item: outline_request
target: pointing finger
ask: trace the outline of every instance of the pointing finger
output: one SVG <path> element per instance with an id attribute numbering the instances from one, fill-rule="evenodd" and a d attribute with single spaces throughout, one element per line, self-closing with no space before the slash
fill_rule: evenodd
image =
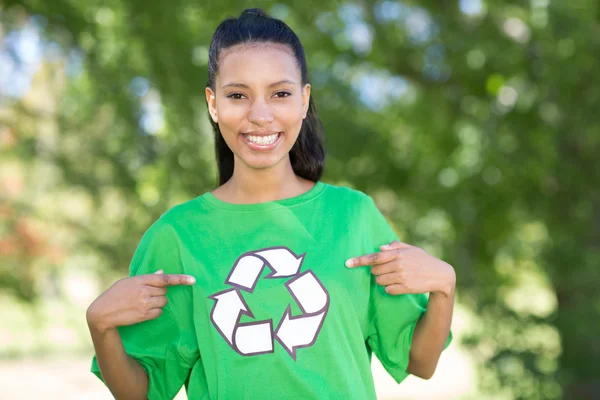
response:
<path id="1" fill-rule="evenodd" d="M 179 274 L 155 274 L 146 275 L 145 283 L 152 286 L 163 287 L 167 286 L 188 285 L 193 285 L 196 281 L 194 277 L 189 275 Z"/>
<path id="2" fill-rule="evenodd" d="M 376 265 L 386 263 L 396 258 L 396 254 L 392 252 L 379 252 L 348 259 L 346 262 L 346 266 L 350 268 L 361 266 L 365 266 Z"/>

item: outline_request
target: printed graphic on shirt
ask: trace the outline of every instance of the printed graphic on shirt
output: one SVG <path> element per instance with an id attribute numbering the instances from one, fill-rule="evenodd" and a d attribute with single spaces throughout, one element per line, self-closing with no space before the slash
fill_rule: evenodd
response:
<path id="1" fill-rule="evenodd" d="M 312 346 L 315 342 L 323 324 L 329 307 L 329 293 L 313 272 L 309 270 L 300 273 L 305 254 L 296 255 L 286 247 L 281 246 L 261 249 L 244 253 L 236 260 L 226 281 L 232 288 L 213 294 L 207 298 L 215 300 L 210 317 L 213 324 L 219 333 L 234 350 L 245 357 L 274 352 L 274 340 L 278 341 L 295 361 L 296 359 L 296 349 Z M 292 277 L 283 283 L 303 313 L 298 316 L 291 316 L 291 303 L 286 308 L 276 328 L 273 332 L 273 319 L 244 323 L 240 323 L 242 314 L 255 318 L 242 295 L 242 291 L 252 293 L 265 266 L 273 271 L 264 278 L 271 279 Z"/>

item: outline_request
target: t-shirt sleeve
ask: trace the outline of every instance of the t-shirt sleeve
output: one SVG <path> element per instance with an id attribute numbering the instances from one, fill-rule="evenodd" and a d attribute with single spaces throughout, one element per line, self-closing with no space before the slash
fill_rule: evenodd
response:
<path id="1" fill-rule="evenodd" d="M 148 399 L 171 399 L 175 397 L 188 377 L 191 369 L 199 357 L 199 353 L 194 328 L 192 310 L 192 288 L 188 286 L 173 286 L 168 288 L 167 297 L 168 302 L 159 318 L 132 325 L 118 328 L 126 353 L 138 361 L 147 373 L 149 380 Z M 180 240 L 173 226 L 159 219 L 144 234 L 135 252 L 130 265 L 130 276 L 153 273 L 161 269 L 166 273 L 185 273 L 182 261 Z M 96 357 L 93 356 L 91 371 L 102 380 Z"/>
<path id="2" fill-rule="evenodd" d="M 370 286 L 369 322 L 367 336 L 367 344 L 372 350 L 390 375 L 399 383 L 405 379 L 409 374 L 407 370 L 413 333 L 417 323 L 426 310 L 428 302 L 427 294 L 415 294 L 391 295 L 386 292 L 383 286 L 377 284 L 374 276 L 372 276 Z M 399 239 L 371 198 L 367 196 L 366 204 L 363 211 L 363 228 L 367 235 L 367 248 L 372 252 L 380 251 L 379 246 Z M 452 339 L 451 332 L 444 348 L 449 345 Z"/>

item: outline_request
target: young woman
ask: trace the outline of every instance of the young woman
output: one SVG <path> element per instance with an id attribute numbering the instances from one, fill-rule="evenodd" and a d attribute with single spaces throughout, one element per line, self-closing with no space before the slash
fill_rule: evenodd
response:
<path id="1" fill-rule="evenodd" d="M 451 341 L 450 329 L 456 276 L 452 267 L 419 248 L 400 242 L 368 195 L 351 189 L 320 182 L 325 157 L 322 128 L 311 98 L 304 52 L 299 40 L 287 25 L 255 8 L 222 22 L 214 33 L 209 53 L 209 78 L 206 97 L 215 132 L 220 187 L 169 210 L 146 231 L 130 265 L 131 277 L 118 281 L 89 306 L 87 318 L 95 349 L 92 371 L 104 381 L 117 399 L 172 399 L 184 384 L 190 399 L 375 399 L 375 391 L 370 367 L 371 353 L 375 353 L 389 373 L 399 382 L 411 373 L 426 379 L 432 376 L 442 349 Z"/>

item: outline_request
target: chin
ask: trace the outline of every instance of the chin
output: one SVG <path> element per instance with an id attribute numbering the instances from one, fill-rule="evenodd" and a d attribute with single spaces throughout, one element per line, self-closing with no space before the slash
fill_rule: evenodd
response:
<path id="1" fill-rule="evenodd" d="M 242 157 L 242 161 L 250 168 L 260 170 L 272 168 L 276 166 L 282 162 L 285 158 L 285 154 L 278 155 L 274 154 L 267 155 L 258 155 L 260 156 L 253 155 L 246 157 Z"/>

